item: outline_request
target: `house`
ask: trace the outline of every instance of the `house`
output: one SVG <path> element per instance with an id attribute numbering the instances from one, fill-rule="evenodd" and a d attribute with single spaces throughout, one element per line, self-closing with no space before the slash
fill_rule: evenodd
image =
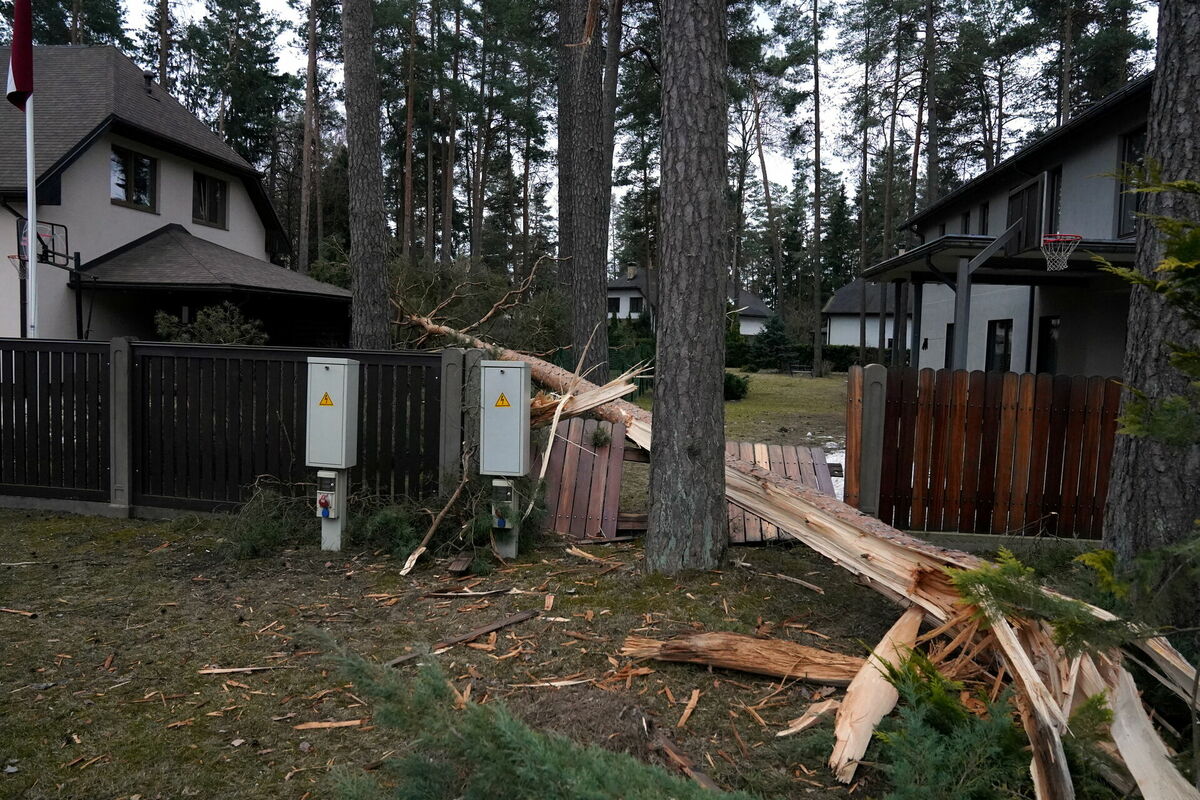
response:
<path id="1" fill-rule="evenodd" d="M 609 281 L 607 287 L 607 311 L 610 318 L 625 319 L 638 319 L 647 314 L 653 314 L 653 291 L 646 273 L 640 270 L 627 272 L 624 276 Z M 735 304 L 733 287 L 731 283 L 728 288 L 728 302 L 738 309 L 739 328 L 742 335 L 753 336 L 761 332 L 772 315 L 771 311 L 759 296 L 745 289 L 741 290 Z"/>
<path id="2" fill-rule="evenodd" d="M 865 279 L 890 289 L 903 307 L 911 296 L 912 327 L 898 334 L 910 341 L 918 366 L 1116 376 L 1122 371 L 1129 292 L 1127 283 L 1101 270 L 1093 255 L 1124 266 L 1135 259 L 1136 199 L 1114 175 L 1143 156 L 1152 75 L 1133 81 L 1020 150 L 1011 157 L 944 196 L 900 225 L 917 236 L 918 246 L 867 268 Z M 1073 234 L 1083 237 L 1063 270 L 1050 270 L 1040 248 L 1044 234 Z"/>
<path id="3" fill-rule="evenodd" d="M 115 47 L 35 47 L 36 101 L 36 167 L 39 232 L 47 222 L 66 237 L 54 246 L 71 257 L 65 268 L 38 264 L 39 338 L 102 339 L 120 335 L 154 338 L 153 314 L 161 309 L 186 319 L 201 307 L 231 300 L 250 318 L 261 319 L 272 344 L 344 344 L 348 330 L 349 293 L 270 262 L 288 250 L 288 242 L 258 172 Z M 5 102 L 0 108 L 0 254 L 18 254 L 17 231 L 25 210 L 24 114 Z M 15 268 L 0 268 L 0 337 L 24 335 L 24 282 Z M 0 64 L 8 61 L 8 47 L 0 48 Z"/>
<path id="4" fill-rule="evenodd" d="M 834 292 L 822 309 L 823 336 L 825 344 L 858 346 L 860 342 L 860 309 L 864 308 L 864 280 L 856 279 Z M 865 298 L 866 347 L 878 347 L 880 324 L 884 329 L 885 347 L 891 348 L 893 344 L 896 302 L 892 293 L 882 292 L 878 288 L 866 285 Z M 886 309 L 881 320 L 880 312 L 881 304 Z M 911 320 L 911 313 L 907 315 Z"/>

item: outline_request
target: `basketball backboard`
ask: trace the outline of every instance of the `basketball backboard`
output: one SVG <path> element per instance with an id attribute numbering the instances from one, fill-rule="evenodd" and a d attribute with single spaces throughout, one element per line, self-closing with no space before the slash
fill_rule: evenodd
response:
<path id="1" fill-rule="evenodd" d="M 68 234 L 66 226 L 47 222 L 38 222 L 36 256 L 38 262 L 64 268 L 70 267 L 72 260 L 68 245 Z M 27 222 L 26 218 L 18 218 L 17 223 L 18 255 L 21 260 L 27 261 L 28 257 L 27 253 L 28 249 Z"/>

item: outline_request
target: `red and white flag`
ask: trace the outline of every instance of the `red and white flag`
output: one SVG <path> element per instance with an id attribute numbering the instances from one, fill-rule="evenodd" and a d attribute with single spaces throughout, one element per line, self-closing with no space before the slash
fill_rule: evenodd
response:
<path id="1" fill-rule="evenodd" d="M 33 53 L 31 0 L 15 0 L 13 11 L 13 36 L 11 45 L 6 94 L 7 100 L 24 112 L 27 98 L 33 93 Z"/>

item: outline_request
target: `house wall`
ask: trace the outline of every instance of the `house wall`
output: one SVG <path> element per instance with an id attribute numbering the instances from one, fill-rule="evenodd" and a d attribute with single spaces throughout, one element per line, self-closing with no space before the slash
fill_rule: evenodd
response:
<path id="1" fill-rule="evenodd" d="M 620 319 L 637 319 L 642 316 L 642 312 L 634 313 L 630 311 L 630 299 L 634 297 L 642 297 L 641 293 L 638 289 L 632 288 L 610 288 L 607 292 L 607 298 L 620 298 L 620 309 L 616 316 Z M 646 303 L 643 299 L 643 313 L 646 308 Z M 614 316 L 609 313 L 609 317 Z"/>
<path id="2" fill-rule="evenodd" d="M 858 315 L 833 314 L 827 316 L 825 344 L 858 346 L 860 339 L 860 324 Z M 878 343 L 879 315 L 870 314 L 866 316 L 867 328 L 866 341 L 867 347 L 876 347 Z M 885 320 L 885 337 L 889 342 L 893 336 L 893 315 L 889 314 Z"/>
<path id="3" fill-rule="evenodd" d="M 739 315 L 739 332 L 744 336 L 754 336 L 762 332 L 766 325 L 766 319 L 759 317 L 748 317 Z"/>
<path id="4" fill-rule="evenodd" d="M 1013 319 L 1011 369 L 1018 372 L 1025 371 L 1029 318 L 1029 287 L 976 285 L 972 289 L 967 365 L 968 370 L 981 370 L 985 368 L 988 322 L 992 320 Z M 923 294 L 922 326 L 918 363 L 920 367 L 939 369 L 945 366 L 947 346 L 946 326 L 954 321 L 955 294 L 950 288 L 939 284 L 926 284 Z"/>
<path id="5" fill-rule="evenodd" d="M 171 223 L 183 224 L 193 235 L 266 261 L 266 230 L 241 179 L 120 136 L 106 135 L 90 147 L 62 174 L 62 204 L 38 206 L 39 221 L 67 225 L 70 250 L 79 252 L 83 263 Z M 158 159 L 157 211 L 149 212 L 110 203 L 110 152 L 114 143 Z M 68 286 L 68 271 L 40 264 L 38 275 L 40 337 L 47 338 L 72 338 L 76 337 L 74 293 Z M 228 182 L 227 230 L 192 223 L 192 192 L 193 172 L 198 170 L 215 176 Z M 0 336 L 15 337 L 20 335 L 18 277 L 10 266 L 0 273 Z M 114 330 L 121 334 L 119 304 L 97 302 L 93 314 L 93 339 Z M 0 224 L 0 249 L 3 255 L 16 252 L 15 220 L 8 214 Z"/>

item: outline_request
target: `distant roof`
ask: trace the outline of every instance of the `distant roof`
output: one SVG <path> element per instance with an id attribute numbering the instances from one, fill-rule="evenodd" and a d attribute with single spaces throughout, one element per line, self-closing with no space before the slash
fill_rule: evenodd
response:
<path id="1" fill-rule="evenodd" d="M 743 288 L 739 295 L 739 301 L 740 315 L 744 317 L 755 317 L 770 318 L 774 313 L 757 294 Z M 638 290 L 645 298 L 647 295 L 646 278 L 644 270 L 638 270 L 632 275 L 625 275 L 608 281 L 607 288 L 611 290 Z M 732 302 L 733 294 L 733 285 L 731 281 L 727 286 L 728 297 Z"/>
<path id="2" fill-rule="evenodd" d="M 283 232 L 254 167 L 153 80 L 148 93 L 144 70 L 113 46 L 39 46 L 34 48 L 35 162 L 39 186 L 61 173 L 100 135 L 111 130 L 187 156 L 242 177 L 268 229 Z M 0 104 L 0 168 L 0 195 L 22 195 L 25 189 L 24 114 L 9 103 Z M 0 47 L 0 63 L 8 63 L 10 47 Z"/>
<path id="3" fill-rule="evenodd" d="M 899 224 L 898 229 L 906 229 L 922 223 L 966 196 L 974 193 L 996 180 L 1013 172 L 1029 177 L 1021 168 L 1024 163 L 1039 156 L 1048 149 L 1075 135 L 1084 135 L 1106 116 L 1126 116 L 1138 109 L 1143 116 L 1147 112 L 1153 80 L 1153 71 L 1128 83 L 1116 91 L 1097 101 L 1064 123 L 1052 129 L 993 168 L 984 172 L 940 198 L 936 202 Z"/>
<path id="4" fill-rule="evenodd" d="M 109 288 L 153 288 L 183 290 L 251 291 L 256 292 L 298 294 L 348 300 L 351 294 L 348 290 L 318 281 L 308 276 L 224 247 L 192 235 L 181 224 L 169 224 L 91 261 L 81 267 L 85 285 Z"/>
<path id="5" fill-rule="evenodd" d="M 862 279 L 855 279 L 839 289 L 829 298 L 822 310 L 823 314 L 838 315 L 858 315 L 860 307 Z M 865 313 L 869 315 L 878 315 L 880 307 L 880 293 L 879 286 L 874 284 L 868 284 L 866 295 L 866 306 Z M 890 289 L 886 293 L 886 314 L 895 314 L 895 305 L 894 294 Z"/>

